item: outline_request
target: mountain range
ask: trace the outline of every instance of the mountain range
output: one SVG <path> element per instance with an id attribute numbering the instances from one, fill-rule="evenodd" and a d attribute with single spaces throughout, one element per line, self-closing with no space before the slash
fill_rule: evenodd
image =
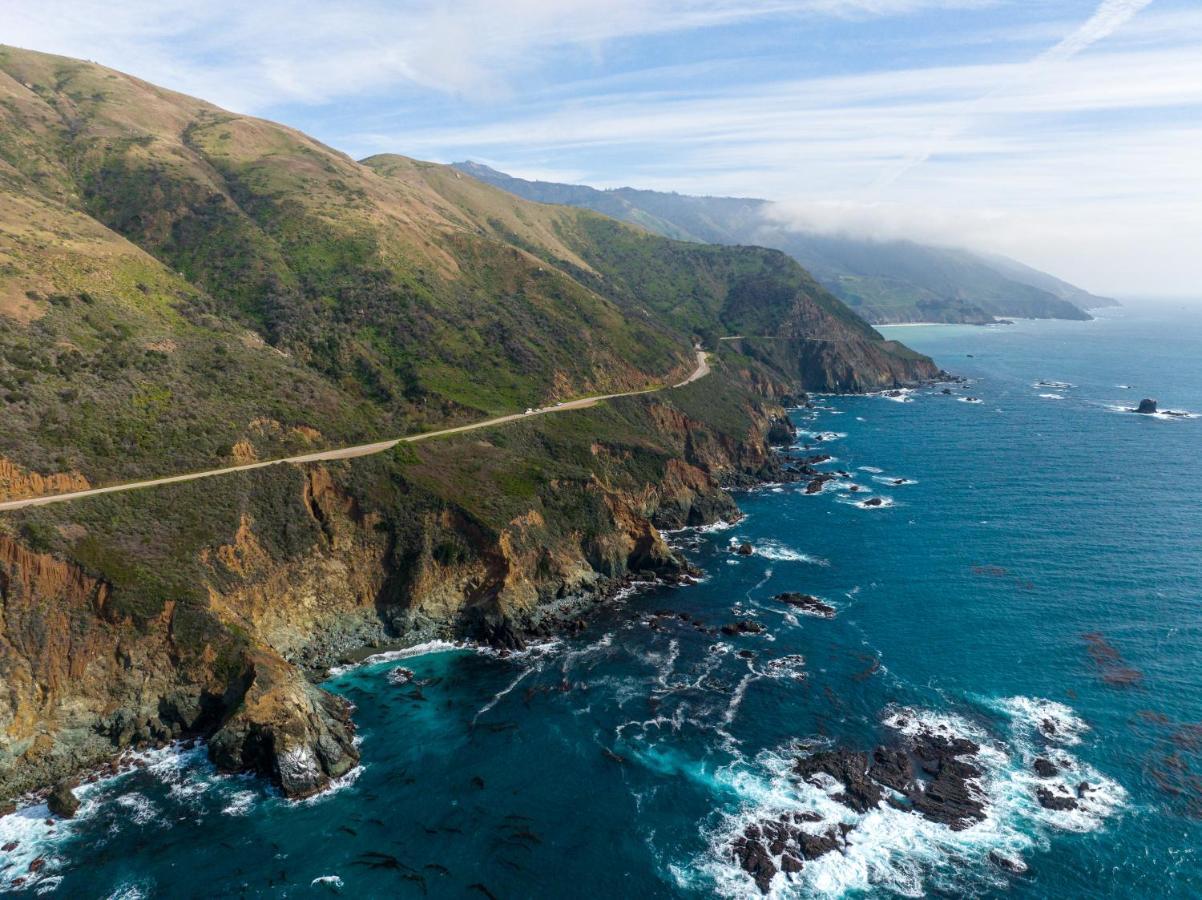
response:
<path id="1" fill-rule="evenodd" d="M 870 323 L 943 322 L 989 324 L 1006 317 L 1088 319 L 1087 309 L 1116 305 L 1116 301 L 1093 294 L 1006 257 L 902 240 L 878 240 L 798 230 L 782 223 L 771 202 L 757 199 L 684 195 L 631 188 L 600 190 L 588 186 L 519 179 L 473 161 L 454 164 L 459 170 L 526 199 L 592 209 L 674 239 L 732 245 L 758 245 L 783 250 L 808 270 L 819 282 Z"/>

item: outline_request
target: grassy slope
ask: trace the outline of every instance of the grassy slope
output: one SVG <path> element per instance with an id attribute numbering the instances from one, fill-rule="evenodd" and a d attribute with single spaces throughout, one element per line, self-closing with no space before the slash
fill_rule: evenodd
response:
<path id="1" fill-rule="evenodd" d="M 87 214 L 144 248 L 197 287 L 193 301 L 208 312 L 238 321 L 330 382 L 351 400 L 370 404 L 391 431 L 516 407 L 564 394 L 643 386 L 682 371 L 689 361 L 688 342 L 647 318 L 632 315 L 506 242 L 482 234 L 479 227 L 430 190 L 385 178 L 289 128 L 229 113 L 94 65 L 15 50 L 0 51 L 4 95 L 0 133 L 28 138 L 3 144 L 7 162 L 40 190 Z M 554 235 L 538 234 L 538 240 L 555 248 Z"/>
<path id="2" fill-rule="evenodd" d="M 707 246 L 658 238 L 587 211 L 524 201 L 446 167 L 386 155 L 361 164 L 285 126 L 238 115 L 93 64 L 0 46 L 0 387 L 10 427 L 0 439 L 0 454 L 37 472 L 80 470 L 94 483 L 220 464 L 249 442 L 260 455 L 409 432 L 576 395 L 640 388 L 672 381 L 692 368 L 691 337 L 735 332 L 878 342 L 879 336 L 781 253 L 761 249 Z"/>

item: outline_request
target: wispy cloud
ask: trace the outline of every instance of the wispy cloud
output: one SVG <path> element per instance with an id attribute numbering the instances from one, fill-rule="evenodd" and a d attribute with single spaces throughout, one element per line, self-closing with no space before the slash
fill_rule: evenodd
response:
<path id="1" fill-rule="evenodd" d="M 1002 100 L 1008 91 L 1049 76 L 1056 64 L 1066 62 L 1092 45 L 1110 36 L 1139 12 L 1151 4 L 1152 0 L 1103 0 L 1089 18 L 1050 48 L 1040 53 L 1028 62 L 1010 68 L 1009 79 L 999 83 L 987 93 L 970 101 L 954 116 L 944 123 L 933 133 L 925 146 L 884 173 L 873 185 L 874 190 L 889 185 L 917 166 L 925 162 L 955 135 L 971 127 L 974 121 L 989 114 Z"/>
<path id="2" fill-rule="evenodd" d="M 504 93 L 521 74 L 546 64 L 561 52 L 600 54 L 609 43 L 635 37 L 689 32 L 800 17 L 867 18 L 902 15 L 921 10 L 983 7 L 995 0 L 460 0 L 454 4 L 433 0 L 262 0 L 258 2 L 167 0 L 5 0 L 3 41 L 16 45 L 93 59 L 246 112 L 260 112 L 282 103 L 326 103 L 372 91 L 406 87 L 486 97 Z"/>

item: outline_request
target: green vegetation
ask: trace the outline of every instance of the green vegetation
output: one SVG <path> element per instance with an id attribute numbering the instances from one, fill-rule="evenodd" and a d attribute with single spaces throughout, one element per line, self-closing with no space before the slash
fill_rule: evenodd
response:
<path id="1" fill-rule="evenodd" d="M 0 47 L 0 397 L 6 414 L 0 456 L 36 473 L 79 472 L 94 484 L 217 466 L 255 454 L 259 458 L 433 429 L 576 396 L 634 390 L 673 381 L 691 370 L 695 338 L 715 347 L 722 334 L 743 333 L 888 345 L 781 252 L 670 241 L 587 211 L 528 202 L 445 167 L 387 155 L 357 163 L 290 128 L 230 113 L 95 65 Z M 518 496 L 544 475 L 531 463 L 505 476 Z"/>
<path id="2" fill-rule="evenodd" d="M 1116 304 L 1007 258 L 901 240 L 874 240 L 796 230 L 776 220 L 765 200 L 722 197 L 701 197 L 626 188 L 603 191 L 588 187 L 518 179 L 476 163 L 457 163 L 456 168 L 473 177 L 527 199 L 591 209 L 669 238 L 728 245 L 755 244 L 780 249 L 800 263 L 826 288 L 868 321 L 878 323 L 922 321 L 988 323 L 998 316 L 1080 319 L 1089 318 L 1083 309 Z"/>

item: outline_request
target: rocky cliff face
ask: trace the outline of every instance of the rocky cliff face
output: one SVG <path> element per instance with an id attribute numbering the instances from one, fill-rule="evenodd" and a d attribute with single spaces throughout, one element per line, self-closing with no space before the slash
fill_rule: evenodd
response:
<path id="1" fill-rule="evenodd" d="M 902 387 L 934 379 L 944 374 L 931 359 L 913 352 L 893 341 L 873 341 L 850 337 L 845 339 L 828 341 L 791 339 L 745 338 L 729 342 L 731 348 L 775 372 L 785 373 L 808 390 L 819 392 L 842 393 L 862 392 Z"/>
<path id="2" fill-rule="evenodd" d="M 738 513 L 725 487 L 781 475 L 766 443 L 780 409 L 742 397 L 727 409 L 729 419 L 720 428 L 692 414 L 689 404 L 714 399 L 702 395 L 690 402 L 639 401 L 432 445 L 410 459 L 380 458 L 252 473 L 228 496 L 210 486 L 164 498 L 149 492 L 112 496 L 102 511 L 71 503 L 31 512 L 0 537 L 0 800 L 109 759 L 121 750 L 190 735 L 208 736 L 211 757 L 225 771 L 254 771 L 274 779 L 288 797 L 312 795 L 357 764 L 352 723 L 344 702 L 312 685 L 305 676 L 352 652 L 396 640 L 470 638 L 509 647 L 559 628 L 631 576 L 675 578 L 685 570 L 657 529 L 707 523 Z M 176 510 L 189 503 L 214 524 L 195 545 L 185 545 L 197 523 L 173 525 L 160 539 L 186 549 L 188 582 L 140 594 L 139 544 L 121 523 L 152 520 L 156 501 Z M 495 476 L 472 468 L 496 454 L 528 455 L 530 441 L 551 442 L 541 482 L 516 483 L 511 456 L 499 455 Z M 442 481 L 458 466 L 476 479 L 469 492 Z"/>

